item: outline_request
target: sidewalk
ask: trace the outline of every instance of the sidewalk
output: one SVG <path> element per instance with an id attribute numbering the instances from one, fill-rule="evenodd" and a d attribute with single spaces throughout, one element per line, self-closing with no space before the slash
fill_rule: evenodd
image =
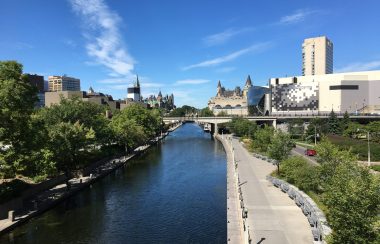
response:
<path id="1" fill-rule="evenodd" d="M 253 236 L 253 243 L 313 243 L 312 232 L 307 219 L 302 212 L 288 196 L 282 193 L 280 189 L 274 187 L 271 183 L 266 180 L 266 176 L 270 174 L 276 167 L 252 156 L 242 145 L 237 139 L 232 139 L 232 144 L 234 149 L 235 159 L 238 165 L 238 172 L 244 200 L 244 205 L 248 210 L 248 216 L 246 223 Z"/>

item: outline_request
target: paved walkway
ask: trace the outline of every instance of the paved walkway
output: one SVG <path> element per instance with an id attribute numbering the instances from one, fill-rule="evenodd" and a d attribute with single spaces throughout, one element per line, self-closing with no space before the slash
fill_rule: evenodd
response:
<path id="1" fill-rule="evenodd" d="M 250 231 L 253 235 L 253 243 L 269 243 L 273 244 L 282 243 L 313 243 L 311 228 L 306 218 L 303 214 L 301 209 L 297 207 L 291 199 L 279 189 L 266 180 L 266 176 L 277 168 L 263 161 L 252 156 L 237 139 L 232 139 L 232 145 L 234 149 L 235 159 L 238 164 L 238 172 L 244 200 L 244 204 L 248 211 L 248 217 L 246 223 Z"/>

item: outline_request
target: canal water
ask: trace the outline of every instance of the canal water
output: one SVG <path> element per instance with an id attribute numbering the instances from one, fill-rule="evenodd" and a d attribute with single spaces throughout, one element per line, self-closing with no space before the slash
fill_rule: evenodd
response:
<path id="1" fill-rule="evenodd" d="M 214 141 L 195 124 L 187 123 L 168 136 L 162 144 L 154 146 L 143 155 L 133 160 L 133 165 L 118 170 L 49 211 L 0 238 L 0 243 L 155 243 L 226 243 L 227 222 L 226 215 L 226 156 L 222 146 L 218 141 Z"/>

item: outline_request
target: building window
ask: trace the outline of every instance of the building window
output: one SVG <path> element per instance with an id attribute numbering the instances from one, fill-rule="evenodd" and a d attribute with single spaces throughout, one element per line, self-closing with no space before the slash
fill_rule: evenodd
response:
<path id="1" fill-rule="evenodd" d="M 336 85 L 334 86 L 330 86 L 329 89 L 332 90 L 359 90 L 359 86 L 357 85 Z"/>

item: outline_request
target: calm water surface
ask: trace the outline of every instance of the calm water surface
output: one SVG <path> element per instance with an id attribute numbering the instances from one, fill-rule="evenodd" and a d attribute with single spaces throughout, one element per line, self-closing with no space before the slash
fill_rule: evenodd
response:
<path id="1" fill-rule="evenodd" d="M 155 146 L 142 156 L 134 160 L 132 166 L 118 170 L 79 193 L 51 210 L 20 227 L 11 233 L 0 238 L 0 243 L 226 243 L 226 158 L 222 145 L 218 142 L 210 139 L 210 134 L 206 134 L 195 124 L 186 124 L 167 137 L 163 144 Z"/>

